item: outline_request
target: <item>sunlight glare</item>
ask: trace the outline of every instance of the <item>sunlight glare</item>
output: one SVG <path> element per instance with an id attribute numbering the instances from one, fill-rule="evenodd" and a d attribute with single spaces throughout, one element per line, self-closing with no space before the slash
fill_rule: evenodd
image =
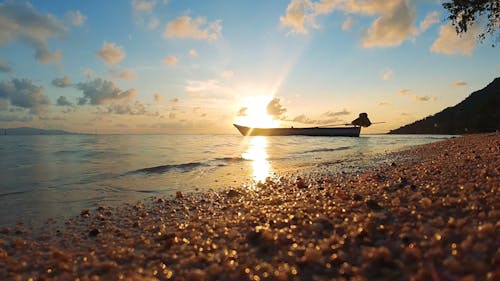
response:
<path id="1" fill-rule="evenodd" d="M 273 116 L 267 114 L 267 106 L 272 99 L 272 96 L 252 96 L 250 97 L 245 97 L 242 103 L 241 108 L 246 108 L 243 115 L 237 117 L 235 123 L 246 126 L 251 127 L 266 128 L 279 127 L 280 121 L 274 119 Z"/>
<path id="2" fill-rule="evenodd" d="M 267 177 L 269 177 L 271 168 L 270 162 L 267 160 L 268 156 L 266 149 L 267 145 L 267 141 L 266 137 L 262 136 L 257 136 L 251 138 L 247 151 L 242 154 L 243 159 L 252 161 L 253 174 L 253 178 L 256 183 L 261 182 L 265 182 Z"/>

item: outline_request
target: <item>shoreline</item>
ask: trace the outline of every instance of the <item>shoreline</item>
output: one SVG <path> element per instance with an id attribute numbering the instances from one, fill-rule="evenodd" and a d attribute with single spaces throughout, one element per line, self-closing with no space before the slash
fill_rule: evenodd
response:
<path id="1" fill-rule="evenodd" d="M 62 227 L 50 222 L 42 233 L 34 234 L 22 226 L 0 229 L 0 280 L 48 279 L 59 280 L 76 279 L 89 280 L 164 280 L 350 280 L 498 280 L 500 276 L 500 232 L 500 182 L 500 133 L 465 136 L 415 147 L 395 154 L 403 156 L 391 164 L 376 167 L 360 174 L 336 174 L 326 177 L 282 178 L 262 183 L 254 189 L 239 187 L 218 191 L 190 194 L 178 193 L 175 199 L 154 198 L 137 204 L 129 204 L 114 208 L 100 207 L 95 210 L 82 210 L 81 215 L 67 221 Z"/>

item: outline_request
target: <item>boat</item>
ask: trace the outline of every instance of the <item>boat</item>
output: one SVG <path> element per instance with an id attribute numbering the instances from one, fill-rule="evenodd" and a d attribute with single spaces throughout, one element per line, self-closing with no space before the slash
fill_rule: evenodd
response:
<path id="1" fill-rule="evenodd" d="M 361 113 L 358 118 L 351 122 L 351 124 L 344 124 L 344 127 L 314 127 L 296 128 L 292 127 L 288 128 L 256 128 L 233 124 L 243 136 L 288 136 L 292 135 L 315 136 L 332 136 L 355 137 L 359 137 L 361 129 L 361 127 L 368 127 L 372 124 L 366 113 Z"/>
<path id="2" fill-rule="evenodd" d="M 336 136 L 355 137 L 359 137 L 361 128 L 360 126 L 332 127 L 319 127 L 291 128 L 255 128 L 234 124 L 233 124 L 243 136 L 288 136 L 293 135 L 316 136 Z"/>

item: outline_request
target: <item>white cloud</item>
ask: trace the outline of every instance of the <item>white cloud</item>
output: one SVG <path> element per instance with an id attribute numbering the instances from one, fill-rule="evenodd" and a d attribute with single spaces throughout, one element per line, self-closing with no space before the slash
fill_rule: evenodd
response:
<path id="1" fill-rule="evenodd" d="M 439 38 L 435 41 L 431 47 L 431 51 L 436 53 L 440 53 L 448 55 L 471 55 L 476 45 L 476 40 L 480 32 L 478 25 L 473 25 L 469 27 L 468 31 L 460 36 L 456 34 L 455 28 L 451 25 L 441 25 L 439 32 Z"/>
<path id="2" fill-rule="evenodd" d="M 8 44 L 10 42 L 17 40 L 35 49 L 35 59 L 42 63 L 60 62 L 62 56 L 60 51 L 51 52 L 48 47 L 48 39 L 52 37 L 58 37 L 62 36 L 66 33 L 66 29 L 63 23 L 58 20 L 53 16 L 49 14 L 43 14 L 39 12 L 29 3 L 20 3 L 12 1 L 8 1 L 5 3 L 0 4 L 0 46 Z"/>
<path id="3" fill-rule="evenodd" d="M 436 11 L 434 11 L 429 13 L 428 13 L 426 17 L 424 19 L 419 25 L 419 33 L 421 33 L 425 31 L 433 25 L 439 22 L 440 18 L 440 13 Z"/>
<path id="4" fill-rule="evenodd" d="M 165 63 L 169 65 L 176 65 L 178 62 L 178 60 L 176 56 L 170 55 L 171 56 L 167 56 L 164 60 Z"/>
<path id="5" fill-rule="evenodd" d="M 68 22 L 69 21 L 72 25 L 77 26 L 82 26 L 85 22 L 87 18 L 87 17 L 81 14 L 80 11 L 76 10 L 78 11 L 73 11 L 67 12 L 65 16 Z"/>
<path id="6" fill-rule="evenodd" d="M 381 75 L 381 79 L 385 81 L 389 80 L 390 79 L 391 79 L 394 74 L 394 71 L 391 69 L 387 69 L 383 71 Z"/>
<path id="7" fill-rule="evenodd" d="M 165 30 L 163 34 L 165 38 L 189 38 L 194 39 L 215 40 L 221 36 L 222 26 L 220 19 L 209 24 L 205 24 L 206 20 L 200 17 L 192 19 L 191 17 L 187 16 L 182 16 L 168 23 Z"/>
<path id="8" fill-rule="evenodd" d="M 114 43 L 107 43 L 105 42 L 102 47 L 98 54 L 108 65 L 113 65 L 118 63 L 124 59 L 125 57 L 125 53 L 122 48 L 122 47 L 118 46 Z"/>
<path id="9" fill-rule="evenodd" d="M 112 76 L 120 79 L 127 80 L 131 80 L 135 79 L 137 75 L 136 74 L 133 70 L 125 69 L 126 70 L 119 71 L 111 70 L 110 73 Z"/>
<path id="10" fill-rule="evenodd" d="M 403 0 L 394 0 L 386 2 L 393 2 L 393 5 L 389 5 L 387 10 L 383 11 L 382 15 L 375 20 L 365 33 L 361 43 L 362 46 L 366 48 L 375 47 L 385 47 L 398 46 L 407 38 L 411 36 L 415 33 L 415 29 L 413 25 L 416 15 L 416 13 L 412 7 L 410 7 L 408 2 Z"/>
<path id="11" fill-rule="evenodd" d="M 152 11 L 156 3 L 155 1 L 136 0 L 132 0 L 131 4 L 132 4 L 133 9 L 137 11 Z"/>
<path id="12" fill-rule="evenodd" d="M 193 57 L 197 57 L 198 55 L 197 51 L 194 49 L 190 49 L 189 52 L 189 56 Z"/>
<path id="13" fill-rule="evenodd" d="M 408 0 L 389 0 L 383 1 L 361 0 L 291 0 L 287 7 L 285 15 L 279 18 L 282 25 L 290 28 L 291 32 L 306 34 L 309 28 L 318 28 L 316 22 L 316 18 L 321 15 L 329 14 L 335 11 L 342 11 L 351 15 L 377 16 L 368 29 L 364 33 L 361 43 L 362 46 L 367 48 L 374 47 L 381 47 L 398 46 L 406 39 L 415 35 L 415 30 L 414 23 L 416 16 L 415 10 Z M 352 23 L 351 16 L 342 25 L 343 30 L 348 30 Z"/>
<path id="14" fill-rule="evenodd" d="M 307 27 L 313 25 L 314 27 L 314 20 L 315 16 L 312 2 L 309 0 L 292 0 L 287 7 L 285 16 L 280 17 L 280 23 L 285 26 L 289 26 L 292 32 L 297 33 L 308 33 Z"/>

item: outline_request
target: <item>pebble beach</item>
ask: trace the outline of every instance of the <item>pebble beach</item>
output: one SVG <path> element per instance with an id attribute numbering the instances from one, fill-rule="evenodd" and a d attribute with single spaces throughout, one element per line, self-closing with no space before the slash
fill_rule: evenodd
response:
<path id="1" fill-rule="evenodd" d="M 133 204 L 82 210 L 80 215 L 63 222 L 50 220 L 41 228 L 33 229 L 20 224 L 0 229 L 0 280 L 282 280 L 416 280 L 449 281 L 500 280 L 500 133 L 462 136 L 397 152 L 394 162 L 369 169 L 363 172 L 308 176 L 285 176 L 268 179 L 251 188 L 234 186 L 221 190 L 199 193 L 178 193 L 173 197 L 155 197 Z"/>

